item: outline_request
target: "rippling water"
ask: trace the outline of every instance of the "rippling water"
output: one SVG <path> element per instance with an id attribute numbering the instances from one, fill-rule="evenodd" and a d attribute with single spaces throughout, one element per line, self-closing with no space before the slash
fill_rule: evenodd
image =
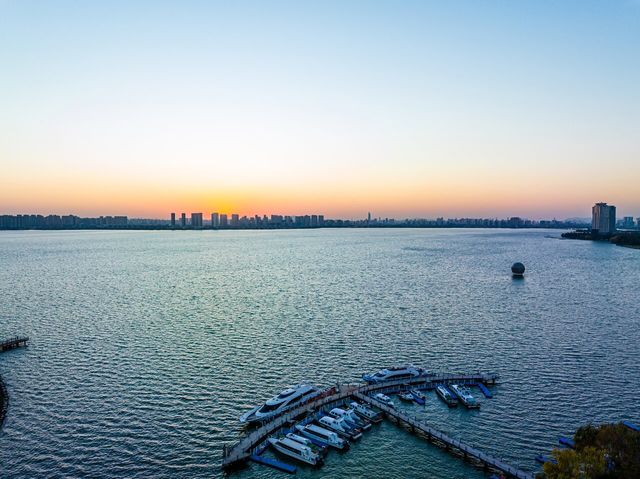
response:
<path id="1" fill-rule="evenodd" d="M 8 417 L 0 434 L 0 476 L 5 477 L 220 477 L 221 447 L 242 435 L 237 416 L 287 385 L 305 378 L 324 385 L 358 379 L 361 373 L 406 360 L 436 370 L 494 370 L 502 376 L 491 400 L 483 400 L 481 411 L 449 410 L 430 392 L 426 407 L 408 406 L 415 415 L 429 419 L 434 426 L 528 470 L 538 470 L 533 456 L 554 446 L 559 435 L 569 434 L 586 421 L 640 420 L 640 350 L 638 346 L 640 291 L 640 251 L 605 244 L 557 239 L 557 231 L 448 230 L 319 230 L 220 232 L 4 232 L 0 234 L 0 337 L 23 333 L 32 337 L 29 348 L 0 354 L 0 370 L 11 395 Z M 331 453 L 322 470 L 300 469 L 300 477 L 484 477 L 483 473 L 391 424 L 383 422 L 347 453 Z M 279 477 L 283 474 L 254 464 L 234 477 Z M 509 267 L 517 259 L 528 267 L 525 280 L 512 280 Z"/>

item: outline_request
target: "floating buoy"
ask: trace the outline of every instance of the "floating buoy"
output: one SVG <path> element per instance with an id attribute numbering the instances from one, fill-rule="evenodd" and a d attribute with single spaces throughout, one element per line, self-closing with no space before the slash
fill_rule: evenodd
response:
<path id="1" fill-rule="evenodd" d="M 521 277 L 523 276 L 525 271 L 525 267 L 522 263 L 518 262 L 517 262 L 512 265 L 511 270 L 514 276 Z"/>

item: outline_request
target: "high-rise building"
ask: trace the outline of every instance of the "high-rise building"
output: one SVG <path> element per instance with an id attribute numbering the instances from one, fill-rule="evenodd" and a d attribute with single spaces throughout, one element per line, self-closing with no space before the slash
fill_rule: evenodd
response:
<path id="1" fill-rule="evenodd" d="M 602 235 L 609 235 L 616 231 L 616 207 L 612 205 L 607 205 L 607 203 L 596 203 L 592 209 L 592 233 Z"/>
<path id="2" fill-rule="evenodd" d="M 217 212 L 215 212 L 211 214 L 211 224 L 212 228 L 217 228 L 220 226 L 219 215 Z"/>
<path id="3" fill-rule="evenodd" d="M 184 228 L 186 227 L 186 213 L 181 213 L 181 227 Z"/>
<path id="4" fill-rule="evenodd" d="M 176 224 L 176 215 L 173 211 L 171 214 L 171 227 L 174 228 Z"/>
<path id="5" fill-rule="evenodd" d="M 230 222 L 231 227 L 237 228 L 239 225 L 239 215 L 237 214 L 232 214 L 231 219 L 231 224 Z"/>
<path id="6" fill-rule="evenodd" d="M 202 228 L 203 226 L 203 214 L 201 213 L 191 213 L 191 227 L 194 228 Z"/>
<path id="7" fill-rule="evenodd" d="M 224 228 L 228 227 L 228 218 L 227 214 L 221 214 L 220 217 L 220 225 L 218 225 L 222 228 Z"/>
<path id="8" fill-rule="evenodd" d="M 626 229 L 630 229 L 634 227 L 634 224 L 633 217 L 629 216 L 625 216 L 623 219 L 623 227 Z"/>
<path id="9" fill-rule="evenodd" d="M 320 227 L 324 225 L 324 215 L 318 215 L 318 226 L 320 226 Z"/>

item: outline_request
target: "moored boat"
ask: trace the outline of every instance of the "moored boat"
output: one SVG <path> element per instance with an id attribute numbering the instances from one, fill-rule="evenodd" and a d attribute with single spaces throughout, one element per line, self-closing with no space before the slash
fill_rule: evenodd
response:
<path id="1" fill-rule="evenodd" d="M 480 408 L 480 404 L 472 394 L 466 386 L 454 384 L 450 387 L 458 397 L 463 404 L 468 408 Z"/>
<path id="2" fill-rule="evenodd" d="M 379 371 L 374 374 L 363 374 L 363 380 L 371 384 L 389 381 L 405 379 L 413 379 L 427 372 L 421 368 L 417 368 L 412 365 L 405 365 L 401 366 L 391 367 Z"/>
<path id="3" fill-rule="evenodd" d="M 426 401 L 426 397 L 424 393 L 423 393 L 417 389 L 413 389 L 409 391 L 411 395 L 412 395 L 415 402 L 421 405 L 424 405 Z"/>
<path id="4" fill-rule="evenodd" d="M 344 418 L 340 419 L 335 418 L 330 416 L 324 416 L 318 419 L 318 424 L 322 427 L 332 430 L 338 434 L 353 440 L 361 439 L 362 433 L 360 429 L 351 426 Z"/>
<path id="5" fill-rule="evenodd" d="M 296 430 L 306 437 L 335 448 L 343 450 L 349 448 L 349 443 L 345 440 L 341 438 L 334 432 L 323 427 L 313 424 L 309 424 L 305 425 L 295 425 Z"/>
<path id="6" fill-rule="evenodd" d="M 458 403 L 457 399 L 446 386 L 442 385 L 438 385 L 436 388 L 436 392 L 441 399 L 450 407 L 455 407 Z"/>
<path id="7" fill-rule="evenodd" d="M 371 427 L 371 423 L 368 421 L 363 419 L 356 414 L 353 409 L 333 408 L 328 414 L 337 419 L 341 419 L 342 418 L 354 427 L 363 430 L 367 430 Z"/>
<path id="8" fill-rule="evenodd" d="M 245 423 L 253 423 L 268 420 L 280 414 L 286 410 L 302 402 L 318 395 L 319 391 L 316 387 L 310 384 L 303 383 L 295 386 L 292 386 L 284 390 L 279 394 L 266 401 L 262 406 L 258 406 L 247 412 L 240 417 L 240 422 Z"/>
<path id="9" fill-rule="evenodd" d="M 300 435 L 293 433 L 287 433 L 286 436 L 287 438 L 309 447 L 312 451 L 322 456 L 326 455 L 328 449 L 328 445 L 324 445 L 319 442 L 315 442 L 310 439 L 304 437 Z"/>
<path id="10" fill-rule="evenodd" d="M 407 392 L 406 393 L 402 393 L 398 394 L 398 397 L 402 400 L 406 402 L 413 402 L 414 400 L 414 398 L 412 394 Z"/>
<path id="11" fill-rule="evenodd" d="M 378 423 L 382 421 L 382 417 L 380 413 L 371 409 L 366 406 L 355 401 L 354 401 L 349 404 L 353 410 L 358 416 L 374 423 Z"/>
<path id="12" fill-rule="evenodd" d="M 321 464 L 322 460 L 321 456 L 318 454 L 313 452 L 310 447 L 285 437 L 281 439 L 269 438 L 268 441 L 272 447 L 281 453 L 305 463 L 315 466 Z"/>
<path id="13" fill-rule="evenodd" d="M 389 397 L 382 393 L 377 393 L 373 398 L 385 405 L 392 408 L 395 408 L 395 404 L 393 402 Z"/>

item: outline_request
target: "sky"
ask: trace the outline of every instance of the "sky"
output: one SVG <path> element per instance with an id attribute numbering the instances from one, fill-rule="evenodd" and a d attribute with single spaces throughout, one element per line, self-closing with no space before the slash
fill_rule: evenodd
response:
<path id="1" fill-rule="evenodd" d="M 640 0 L 520 1 L 236 1 L 64 1 L 0 0 L 0 214 L 39 213 L 91 215 L 124 214 L 133 217 L 166 217 L 173 211 L 254 214 L 323 214 L 327 217 L 360 218 L 371 212 L 373 217 L 499 217 L 560 218 L 589 215 L 592 203 L 603 200 L 618 206 L 618 214 L 640 215 Z"/>

